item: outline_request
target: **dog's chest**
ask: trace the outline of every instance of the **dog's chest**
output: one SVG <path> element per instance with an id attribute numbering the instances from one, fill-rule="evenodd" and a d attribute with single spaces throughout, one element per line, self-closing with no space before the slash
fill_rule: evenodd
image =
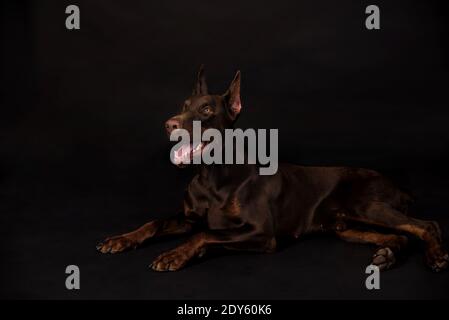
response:
<path id="1" fill-rule="evenodd" d="M 212 202 L 210 206 L 207 211 L 207 222 L 209 229 L 214 229 L 235 228 L 239 226 L 243 221 L 241 213 L 241 205 L 238 201 L 238 199 L 231 196 L 230 198 L 223 202 Z"/>
<path id="2" fill-rule="evenodd" d="M 233 193 L 231 190 L 222 190 L 218 191 L 209 185 L 200 183 L 197 179 L 194 179 L 187 190 L 184 201 L 184 209 L 186 216 L 193 218 L 200 218 L 205 220 L 209 229 L 220 229 L 232 227 L 235 227 L 241 224 L 242 205 L 237 197 Z"/>

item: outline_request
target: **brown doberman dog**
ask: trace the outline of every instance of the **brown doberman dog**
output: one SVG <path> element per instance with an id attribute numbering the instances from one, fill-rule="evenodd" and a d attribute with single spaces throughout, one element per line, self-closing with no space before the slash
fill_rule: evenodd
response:
<path id="1" fill-rule="evenodd" d="M 426 243 L 425 260 L 432 270 L 441 271 L 449 266 L 449 256 L 443 248 L 440 230 L 437 222 L 420 220 L 407 216 L 407 209 L 412 199 L 408 194 L 393 185 L 387 178 L 372 170 L 346 167 L 308 167 L 286 164 L 280 165 L 276 175 L 259 175 L 257 165 L 212 165 L 199 165 L 199 172 L 193 179 L 186 190 L 183 213 L 172 218 L 151 221 L 134 231 L 106 239 L 96 247 L 101 253 L 117 253 L 132 248 L 136 248 L 146 240 L 156 236 L 193 233 L 190 239 L 181 245 L 157 257 L 150 266 L 157 271 L 174 271 L 183 267 L 193 258 L 201 256 L 211 247 L 264 252 L 273 252 L 277 246 L 277 240 L 281 237 L 297 238 L 309 233 L 332 232 L 345 241 L 373 244 L 379 246 L 371 262 L 382 270 L 389 268 L 396 262 L 395 256 L 409 242 L 406 234 L 415 236 Z M 242 108 L 240 94 L 240 71 L 236 75 L 228 90 L 222 95 L 209 95 L 201 66 L 191 95 L 184 103 L 181 113 L 166 122 L 166 129 L 169 134 L 176 129 L 183 128 L 191 133 L 193 120 L 199 120 L 204 128 L 214 128 L 222 131 L 227 128 L 232 128 Z M 366 226 L 391 231 L 387 234 L 369 230 Z"/>

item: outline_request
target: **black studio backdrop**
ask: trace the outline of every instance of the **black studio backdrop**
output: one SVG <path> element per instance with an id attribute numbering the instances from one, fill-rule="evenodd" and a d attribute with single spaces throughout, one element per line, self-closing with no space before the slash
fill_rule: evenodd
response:
<path id="1" fill-rule="evenodd" d="M 152 243 L 141 250 L 117 256 L 101 256 L 94 251 L 96 242 L 107 236 L 127 231 L 155 217 L 168 215 L 181 210 L 183 191 L 194 172 L 192 168 L 180 170 L 169 162 L 169 145 L 163 127 L 164 121 L 178 111 L 184 98 L 189 95 L 198 66 L 205 63 L 210 91 L 220 93 L 225 91 L 236 70 L 241 69 L 243 110 L 238 125 L 244 128 L 279 128 L 280 161 L 311 165 L 344 165 L 374 168 L 388 175 L 417 196 L 416 215 L 422 218 L 440 220 L 444 233 L 449 234 L 448 176 L 449 148 L 447 1 L 335 1 L 325 0 L 303 1 L 46 1 L 2 1 L 2 98 L 0 118 L 0 150 L 1 296 L 7 298 L 262 298 L 285 299 L 310 298 L 449 298 L 449 273 L 435 275 L 426 270 L 419 252 L 414 252 L 402 266 L 382 275 L 382 289 L 371 293 L 364 288 L 364 270 L 373 248 L 342 243 L 329 238 L 306 239 L 274 255 L 233 255 L 211 258 L 177 273 L 161 274 L 151 272 L 147 266 L 157 254 L 177 244 L 179 240 Z M 82 273 L 81 291 L 65 290 L 65 265 L 78 264 Z M 370 4 L 378 4 L 381 14 L 381 29 L 370 31 L 365 28 L 365 7 Z M 78 5 L 81 12 L 81 30 L 67 30 L 65 8 L 70 4 Z"/>

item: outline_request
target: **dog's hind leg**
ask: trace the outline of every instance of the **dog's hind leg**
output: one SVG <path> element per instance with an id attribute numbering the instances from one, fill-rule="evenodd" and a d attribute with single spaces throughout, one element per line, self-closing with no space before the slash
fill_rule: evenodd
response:
<path id="1" fill-rule="evenodd" d="M 408 240 L 406 236 L 391 234 L 383 234 L 375 232 L 365 231 L 361 231 L 352 229 L 341 231 L 337 231 L 336 234 L 342 239 L 349 242 L 372 244 L 379 246 L 373 257 L 371 264 L 378 266 L 380 270 L 388 269 L 396 263 L 396 256 L 407 244 Z"/>
<path id="2" fill-rule="evenodd" d="M 101 242 L 96 246 L 97 250 L 103 253 L 118 253 L 130 249 L 134 249 L 144 242 L 146 240 L 157 236 L 181 234 L 190 232 L 192 229 L 192 223 L 186 220 L 185 215 L 180 215 L 174 217 L 163 219 L 154 220 L 147 223 L 134 231 L 120 235 L 108 238 Z"/>
<path id="3" fill-rule="evenodd" d="M 390 228 L 399 231 L 405 232 L 415 236 L 425 242 L 426 246 L 426 261 L 430 268 L 435 271 L 441 271 L 449 266 L 449 256 L 446 251 L 442 248 L 442 242 L 440 229 L 437 223 L 433 221 L 428 221 L 412 218 L 393 208 L 388 203 L 373 201 L 356 208 L 355 216 L 347 217 L 371 225 L 375 225 Z"/>

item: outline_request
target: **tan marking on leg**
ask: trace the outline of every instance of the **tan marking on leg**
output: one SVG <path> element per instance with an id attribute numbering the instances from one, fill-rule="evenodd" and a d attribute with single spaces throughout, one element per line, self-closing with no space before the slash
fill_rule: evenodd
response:
<path id="1" fill-rule="evenodd" d="M 267 241 L 266 251 L 267 253 L 271 253 L 276 251 L 277 243 L 276 239 L 275 238 L 274 236 L 272 239 L 271 237 L 271 239 Z"/>
<path id="2" fill-rule="evenodd" d="M 241 209 L 241 205 L 239 201 L 236 197 L 233 197 L 228 203 L 226 206 L 225 211 L 227 211 L 229 214 L 234 215 L 236 216 L 240 214 Z"/>
<path id="3" fill-rule="evenodd" d="M 401 246 L 405 245 L 407 241 L 406 237 L 392 234 L 383 234 L 374 232 L 370 232 L 360 231 L 351 229 L 340 232 L 337 232 L 337 235 L 343 239 L 349 242 L 364 243 L 370 243 L 375 244 L 381 246 L 392 245 Z"/>
<path id="4" fill-rule="evenodd" d="M 424 228 L 414 225 L 408 224 L 404 224 L 396 227 L 398 230 L 402 230 L 403 231 L 408 232 L 418 237 L 423 240 L 427 237 L 428 233 Z"/>
<path id="5" fill-rule="evenodd" d="M 193 210 L 192 206 L 189 205 L 186 200 L 183 201 L 184 213 L 186 216 L 190 214 Z"/>

